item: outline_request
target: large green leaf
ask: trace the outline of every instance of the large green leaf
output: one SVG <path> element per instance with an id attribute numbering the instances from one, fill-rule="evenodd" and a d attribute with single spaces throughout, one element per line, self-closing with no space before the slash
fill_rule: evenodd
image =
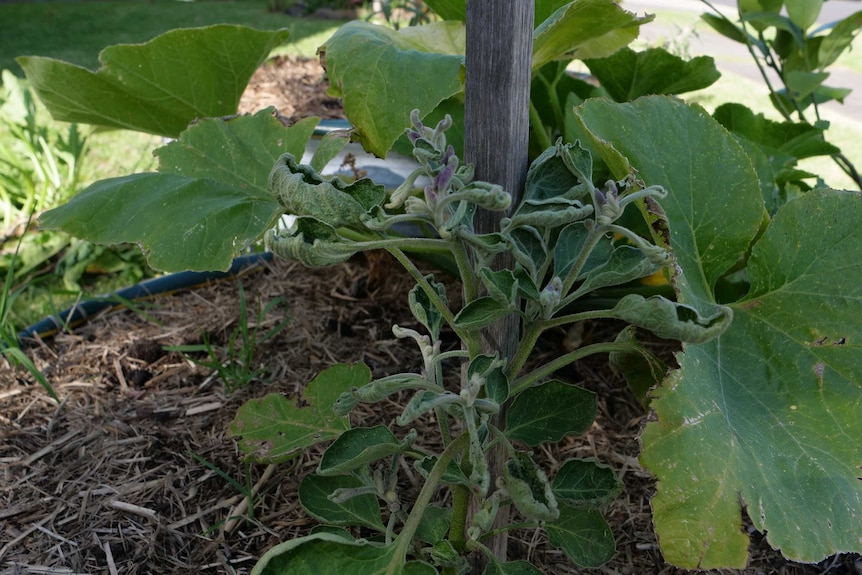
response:
<path id="1" fill-rule="evenodd" d="M 740 497 L 756 527 L 789 558 L 814 562 L 836 552 L 862 549 L 862 485 L 858 479 L 862 462 L 862 388 L 862 362 L 858 362 L 862 311 L 861 197 L 858 193 L 823 191 L 810 193 L 783 206 L 752 250 L 747 272 L 752 287 L 744 300 L 732 305 L 735 320 L 719 338 L 699 345 L 685 345 L 679 368 L 661 387 L 653 404 L 659 421 L 648 424 L 643 437 L 645 465 L 659 477 L 659 493 L 653 500 L 656 527 L 665 559 L 686 568 L 741 567 L 746 563 L 748 540 L 741 528 Z M 663 98 L 647 98 L 627 106 L 588 102 L 579 115 L 595 138 L 609 142 L 626 155 L 647 182 L 665 185 L 670 193 L 663 202 L 681 274 L 676 280 L 680 299 L 695 306 L 714 306 L 713 282 L 738 262 L 758 235 L 763 210 L 755 176 L 728 135 L 699 111 Z"/>
<path id="2" fill-rule="evenodd" d="M 610 55 L 632 42 L 638 36 L 639 26 L 653 20 L 652 16 L 639 17 L 624 10 L 614 0 L 576 0 L 558 9 L 539 25 L 534 32 L 532 70 L 536 71 L 549 62 L 559 60 L 602 58 Z"/>
<path id="3" fill-rule="evenodd" d="M 253 568 L 250 575 L 298 575 L 321 574 L 358 575 L 436 575 L 437 571 L 427 563 L 416 561 L 406 562 L 397 541 L 387 545 L 380 545 L 363 540 L 359 541 L 349 541 L 338 535 L 327 533 L 316 534 L 284 542 L 269 550 Z"/>
<path id="4" fill-rule="evenodd" d="M 462 91 L 464 75 L 465 29 L 460 22 L 440 22 L 424 26 L 410 27 L 398 31 L 360 21 L 353 21 L 341 27 L 320 49 L 331 83 L 330 94 L 342 98 L 346 116 L 357 127 L 355 134 L 366 149 L 382 157 L 410 124 L 410 112 L 419 108 L 421 118 L 430 113 L 444 100 Z"/>
<path id="5" fill-rule="evenodd" d="M 704 111 L 667 97 L 654 96 L 641 98 L 632 103 L 618 104 L 601 100 L 592 100 L 575 109 L 575 117 L 584 132 L 605 157 L 609 155 L 608 142 L 639 171 L 639 176 L 650 185 L 663 185 L 669 194 L 661 203 L 669 221 L 671 246 L 680 267 L 686 272 L 679 282 L 687 284 L 686 302 L 696 307 L 696 299 L 711 301 L 714 284 L 747 250 L 763 219 L 764 209 L 757 179 L 747 155 L 739 144 Z M 616 178 L 625 177 L 624 173 L 613 173 Z"/>
<path id="6" fill-rule="evenodd" d="M 347 417 L 338 417 L 331 409 L 342 393 L 367 384 L 371 378 L 370 369 L 364 364 L 360 363 L 355 365 L 337 364 L 322 372 L 307 385 L 304 395 L 304 406 L 277 393 L 270 394 L 262 398 L 250 400 L 239 409 L 230 427 L 231 436 L 237 438 L 240 450 L 257 460 L 271 462 L 283 461 L 293 456 L 295 452 L 315 444 L 334 439 L 350 427 Z"/>
<path id="7" fill-rule="evenodd" d="M 704 345 L 685 346 L 680 369 L 664 384 L 653 404 L 659 420 L 646 426 L 643 463 L 659 477 L 659 491 L 652 501 L 657 529 L 666 559 L 687 568 L 741 567 L 746 563 L 748 540 L 741 530 L 740 502 L 746 506 L 752 521 L 787 558 L 810 563 L 837 552 L 862 550 L 862 483 L 859 479 L 862 460 L 862 365 L 859 343 L 862 339 L 862 194 L 818 190 L 786 204 L 754 247 L 748 268 L 751 287 L 749 294 L 734 306 L 735 318 L 731 327 L 717 340 Z"/>
<path id="8" fill-rule="evenodd" d="M 198 271 L 226 270 L 235 256 L 256 240 L 272 226 L 283 210 L 267 189 L 267 177 L 275 159 L 285 152 L 301 154 L 318 120 L 311 117 L 288 129 L 266 109 L 252 116 L 242 116 L 229 121 L 205 120 L 192 126 L 181 135 L 179 140 L 157 151 L 161 173 L 146 173 L 100 181 L 90 186 L 65 205 L 47 212 L 40 217 L 42 227 L 56 228 L 95 243 L 110 244 L 136 241 L 148 256 L 148 262 L 154 268 L 172 272 L 190 269 Z"/>
<path id="9" fill-rule="evenodd" d="M 640 52 L 636 52 L 626 47 L 609 57 L 585 62 L 591 72 L 613 99 L 619 102 L 631 101 L 643 95 L 658 94 L 679 94 L 707 87 L 719 79 L 720 75 L 711 56 L 699 56 L 687 61 L 661 48 L 651 48 Z"/>
<path id="10" fill-rule="evenodd" d="M 252 74 L 272 50 L 288 38 L 288 31 L 260 31 L 236 25 L 218 25 L 204 28 L 172 30 L 144 44 L 110 46 L 99 54 L 100 68 L 97 73 L 65 62 L 43 57 L 24 57 L 17 59 L 35 90 L 55 119 L 103 126 L 136 130 L 176 138 L 194 119 L 235 114 L 239 100 Z"/>

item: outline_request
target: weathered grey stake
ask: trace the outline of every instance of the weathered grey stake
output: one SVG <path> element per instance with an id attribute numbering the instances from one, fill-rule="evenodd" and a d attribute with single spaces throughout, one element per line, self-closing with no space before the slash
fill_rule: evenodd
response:
<path id="1" fill-rule="evenodd" d="M 501 185 L 513 195 L 513 205 L 518 205 L 528 165 L 529 103 L 534 5 L 533 0 L 468 0 L 467 5 L 466 82 L 465 115 L 465 161 L 476 166 L 476 179 Z M 513 316 L 486 329 L 482 335 L 484 352 L 511 358 L 518 343 L 518 318 Z M 478 234 L 496 231 L 502 213 L 480 210 L 475 221 Z M 497 557 L 505 559 L 507 542 L 504 534 L 491 540 L 490 547 Z M 491 455 L 490 468 L 493 478 L 498 476 L 504 463 L 502 450 L 495 450 Z M 508 514 L 501 511 L 496 523 L 501 526 L 508 523 Z M 513 263 L 498 257 L 495 266 L 510 267 Z M 496 423 L 501 426 L 506 411 L 502 411 Z"/>

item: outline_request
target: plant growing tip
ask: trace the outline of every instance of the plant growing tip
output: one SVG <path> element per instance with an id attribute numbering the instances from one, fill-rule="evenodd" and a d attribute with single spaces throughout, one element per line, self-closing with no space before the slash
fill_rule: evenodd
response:
<path id="1" fill-rule="evenodd" d="M 297 229 L 269 239 L 279 254 L 322 266 L 364 249 L 388 248 L 418 281 L 409 294 L 410 310 L 423 329 L 392 326 L 394 336 L 415 341 L 423 358 L 422 372 L 395 374 L 344 389 L 320 407 L 343 419 L 360 403 L 375 404 L 404 392 L 412 394 L 393 423 L 404 428 L 432 415 L 439 429 L 443 448 L 417 499 L 396 479 L 406 460 L 428 451 L 427 436 L 419 437 L 412 428 L 401 442 L 385 426 L 342 430 L 322 458 L 317 476 L 351 478 L 349 486 L 335 485 L 327 500 L 340 506 L 373 494 L 383 507 L 372 513 L 374 524 L 387 524 L 386 541 L 396 541 L 398 550 L 406 550 L 439 482 L 453 491 L 450 541 L 442 537 L 431 549 L 411 555 L 445 572 L 464 561 L 459 555 L 481 547 L 501 506 L 511 505 L 535 526 L 550 526 L 562 518 L 555 487 L 529 454 L 516 449 L 512 441 L 536 445 L 586 430 L 595 415 L 595 395 L 560 381 L 541 383 L 545 366 L 524 370 L 531 350 L 544 330 L 580 320 L 564 310 L 595 289 L 622 284 L 647 275 L 670 262 L 667 251 L 618 224 L 626 207 L 639 199 L 665 197 L 664 189 L 631 178 L 607 184 L 601 192 L 585 177 L 592 172 L 591 154 L 578 144 L 556 144 L 530 166 L 525 198 L 496 233 L 479 236 L 473 232 L 473 218 L 478 208 L 507 210 L 512 197 L 498 186 L 472 180 L 473 169 L 462 165 L 444 136 L 452 121 L 446 117 L 432 129 L 423 125 L 415 111 L 407 133 L 421 167 L 386 201 L 384 197 L 352 191 L 336 180 L 327 181 L 289 157 L 280 158 L 270 180 L 272 191 L 283 205 L 302 208 Z M 465 290 L 465 301 L 459 312 L 450 309 L 444 284 L 433 275 L 422 275 L 400 249 L 416 239 L 391 235 L 389 221 L 424 223 L 434 229 L 432 242 L 450 251 L 463 279 L 481 280 L 490 295 Z M 675 302 L 623 299 L 617 307 L 596 312 L 593 317 L 621 318 L 661 334 L 704 341 L 726 329 L 724 316 L 703 318 Z M 479 353 L 479 331 L 507 314 L 518 316 L 524 333 L 514 361 Z M 488 451 L 501 442 L 510 455 L 502 477 L 491 478 Z M 495 254 L 507 251 L 514 254 L 514 268 L 492 271 L 488 265 Z M 462 341 L 460 346 L 445 352 L 440 331 L 447 323 Z M 464 372 L 458 392 L 449 390 L 443 378 L 448 371 Z M 554 535 L 565 551 L 576 535 L 557 528 Z M 505 430 L 492 423 L 505 405 L 509 408 Z M 565 494 L 575 473 L 570 472 L 559 488 Z M 421 175 L 431 183 L 417 190 L 412 187 Z M 606 524 L 597 514 L 593 526 L 604 533 Z M 342 228 L 350 228 L 353 237 L 372 238 L 362 241 L 348 239 Z M 468 517 L 470 498 L 481 511 Z M 365 552 L 362 547 L 345 546 L 343 553 Z M 591 352 L 556 363 L 554 370 Z M 615 245 L 614 234 L 635 245 Z M 584 464 L 579 470 L 592 474 L 594 464 Z M 606 344 L 613 350 L 627 348 L 627 344 Z M 356 183 L 356 190 L 374 189 Z M 591 196 L 595 203 L 581 203 Z M 312 514 L 325 517 L 323 509 Z"/>

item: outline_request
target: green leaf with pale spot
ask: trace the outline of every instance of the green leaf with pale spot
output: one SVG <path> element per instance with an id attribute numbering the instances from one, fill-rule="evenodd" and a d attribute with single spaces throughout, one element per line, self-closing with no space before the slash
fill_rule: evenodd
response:
<path id="1" fill-rule="evenodd" d="M 516 397 L 509 408 L 507 414 L 506 434 L 510 439 L 522 441 L 530 446 L 536 446 L 544 442 L 555 442 L 570 434 L 577 434 L 586 431 L 594 421 L 597 411 L 595 394 L 582 388 L 564 383 L 558 380 L 551 380 L 540 385 L 528 388 Z"/>
<path id="2" fill-rule="evenodd" d="M 769 543 L 792 561 L 815 562 L 837 552 L 862 552 L 862 483 L 859 479 L 862 460 L 862 370 L 860 342 L 862 338 L 862 195 L 849 192 L 813 191 L 783 206 L 761 239 L 754 246 L 748 268 L 751 292 L 733 307 L 735 316 L 732 326 L 718 339 L 703 345 L 684 347 L 680 369 L 660 388 L 652 404 L 659 418 L 645 429 L 643 463 L 659 477 L 658 494 L 652 499 L 656 526 L 666 559 L 687 568 L 740 567 L 746 564 L 748 539 L 741 530 L 741 501 L 756 528 L 766 534 Z"/>
<path id="3" fill-rule="evenodd" d="M 862 484 L 859 480 L 862 458 L 862 366 L 859 343 L 862 339 L 862 194 L 817 190 L 784 204 L 758 240 L 764 207 L 753 171 L 735 142 L 700 111 L 665 98 L 647 98 L 625 105 L 589 102 L 577 113 L 594 138 L 609 142 L 625 155 L 646 182 L 662 184 L 670 194 L 662 202 L 680 272 L 676 280 L 680 300 L 696 307 L 714 305 L 714 282 L 750 252 L 746 271 L 752 287 L 742 301 L 732 304 L 733 324 L 719 337 L 701 345 L 684 344 L 679 367 L 657 390 L 652 406 L 659 418 L 644 428 L 642 463 L 658 477 L 658 493 L 652 500 L 655 526 L 665 559 L 690 570 L 745 566 L 750 542 L 742 529 L 742 503 L 756 528 L 789 559 L 813 563 L 837 552 L 862 551 Z"/>
<path id="4" fill-rule="evenodd" d="M 410 124 L 410 112 L 416 108 L 424 118 L 446 99 L 462 91 L 465 42 L 464 25 L 458 22 L 440 22 L 424 26 L 408 27 L 398 31 L 357 20 L 342 26 L 320 49 L 331 84 L 330 95 L 342 98 L 346 116 L 356 128 L 354 133 L 365 149 L 383 157 Z"/>
<path id="5" fill-rule="evenodd" d="M 135 130 L 175 138 L 195 119 L 235 114 L 241 96 L 254 72 L 273 49 L 288 39 L 289 31 L 260 31 L 237 25 L 216 25 L 211 27 L 173 30 L 142 44 L 122 44 L 106 48 L 99 54 L 100 68 L 97 72 L 54 59 L 34 56 L 17 58 L 33 88 L 56 120 Z"/>
<path id="6" fill-rule="evenodd" d="M 559 505 L 560 515 L 557 521 L 545 524 L 549 542 L 554 546 L 564 551 L 571 561 L 580 566 L 592 568 L 599 567 L 611 559 L 616 553 L 616 543 L 610 528 L 599 511 L 592 509 L 578 509 L 563 504 Z"/>
<path id="7" fill-rule="evenodd" d="M 298 575 L 321 574 L 356 575 L 437 575 L 437 570 L 425 562 L 417 561 L 406 562 L 404 551 L 397 540 L 391 544 L 383 545 L 362 540 L 350 542 L 337 535 L 322 533 L 294 539 L 280 544 L 267 551 L 251 571 L 251 575 Z"/>
<path id="8" fill-rule="evenodd" d="M 328 477 L 313 474 L 305 477 L 301 483 L 298 490 L 299 501 L 307 513 L 316 519 L 329 525 L 340 526 L 363 526 L 381 532 L 385 530 L 381 517 L 379 501 L 374 493 L 366 493 L 350 498 L 342 502 L 334 502 L 329 497 L 337 490 L 350 490 L 362 487 L 362 483 L 354 477 L 345 475 Z"/>
<path id="9" fill-rule="evenodd" d="M 614 0 L 576 0 L 559 8 L 538 26 L 534 32 L 532 70 L 536 71 L 549 62 L 556 60 L 563 60 L 601 58 L 611 55 L 637 38 L 640 26 L 652 20 L 653 16 L 639 17 L 622 9 Z"/>
<path id="10" fill-rule="evenodd" d="M 205 120 L 192 126 L 176 141 L 157 151 L 161 173 L 145 173 L 100 181 L 88 187 L 66 204 L 42 214 L 39 221 L 43 227 L 60 229 L 83 239 L 100 244 L 138 243 L 148 257 L 148 263 L 154 268 L 168 272 L 227 270 L 235 257 L 272 227 L 284 210 L 267 190 L 267 176 L 276 158 L 286 152 L 301 154 L 315 127 L 317 118 L 309 118 L 287 129 L 269 110 L 251 116 L 242 116 L 229 121 Z"/>
<path id="11" fill-rule="evenodd" d="M 237 439 L 239 450 L 258 462 L 279 462 L 289 459 L 298 451 L 315 444 L 335 439 L 350 427 L 348 418 L 336 416 L 331 409 L 340 394 L 365 385 L 371 380 L 370 370 L 364 363 L 352 364 L 336 364 L 322 372 L 307 385 L 303 395 L 305 406 L 301 407 L 296 400 L 274 393 L 261 398 L 248 401 L 238 410 L 230 428 L 230 435 Z"/>

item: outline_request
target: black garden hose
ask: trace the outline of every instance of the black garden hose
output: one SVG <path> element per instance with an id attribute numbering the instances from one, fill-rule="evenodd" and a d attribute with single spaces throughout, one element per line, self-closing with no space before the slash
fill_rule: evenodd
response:
<path id="1" fill-rule="evenodd" d="M 188 271 L 171 274 L 144 281 L 132 286 L 121 289 L 99 298 L 81 302 L 59 313 L 48 317 L 25 329 L 18 334 L 19 345 L 23 346 L 37 337 L 42 339 L 51 337 L 62 330 L 75 327 L 85 322 L 91 317 L 105 310 L 121 307 L 128 302 L 190 289 L 215 281 L 230 278 L 261 266 L 265 262 L 271 261 L 274 254 L 267 252 L 259 252 L 238 257 L 234 259 L 230 268 L 224 272 L 196 272 Z"/>

